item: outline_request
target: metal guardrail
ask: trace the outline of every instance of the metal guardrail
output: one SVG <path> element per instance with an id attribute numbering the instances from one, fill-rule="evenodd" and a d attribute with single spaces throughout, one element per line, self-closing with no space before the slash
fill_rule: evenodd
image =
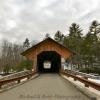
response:
<path id="1" fill-rule="evenodd" d="M 27 71 L 23 72 L 25 71 L 17 73 L 16 73 L 12 75 L 7 76 L 0 79 L 0 88 L 2 88 L 2 86 L 8 83 L 15 82 L 20 83 L 21 80 L 25 78 L 29 79 L 38 72 Z M 8 76 L 8 80 L 7 78 Z"/>
<path id="2" fill-rule="evenodd" d="M 66 75 L 66 76 L 74 78 L 75 82 L 77 80 L 83 83 L 84 85 L 85 83 L 85 87 L 91 87 L 95 89 L 100 91 L 100 84 L 93 82 L 84 77 L 79 77 L 74 74 L 72 74 L 71 70 L 70 72 L 66 71 L 67 72 L 63 71 L 62 70 L 61 74 Z"/>

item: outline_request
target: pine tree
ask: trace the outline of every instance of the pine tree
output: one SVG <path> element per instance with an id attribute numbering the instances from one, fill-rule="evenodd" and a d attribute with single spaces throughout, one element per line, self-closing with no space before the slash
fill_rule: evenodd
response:
<path id="1" fill-rule="evenodd" d="M 64 35 L 58 30 L 55 34 L 54 38 L 57 42 L 62 43 L 63 43 Z"/>
<path id="2" fill-rule="evenodd" d="M 24 63 L 25 68 L 29 70 L 33 69 L 32 68 L 31 61 L 27 58 L 26 57 L 25 61 L 22 62 L 22 66 Z M 23 46 L 26 50 L 27 49 L 30 47 L 30 43 L 28 38 L 26 38 L 24 44 L 23 42 Z"/>
<path id="3" fill-rule="evenodd" d="M 75 38 L 73 37 L 80 38 L 81 38 L 82 34 L 82 32 L 81 34 L 82 30 L 78 24 L 74 23 L 73 22 L 69 29 L 69 36 Z"/>
<path id="4" fill-rule="evenodd" d="M 73 22 L 69 28 L 69 36 L 67 38 L 69 48 L 73 50 L 75 53 L 76 51 L 76 54 L 78 55 L 74 56 L 73 61 L 75 63 L 79 66 L 77 67 L 81 66 L 81 45 L 83 40 L 82 39 L 82 30 L 78 24 L 74 23 Z"/>
<path id="5" fill-rule="evenodd" d="M 50 36 L 51 35 L 47 33 L 45 36 L 45 38 L 49 38 Z"/>
<path id="6" fill-rule="evenodd" d="M 28 38 L 26 38 L 24 44 L 23 42 L 23 47 L 26 49 L 30 47 L 30 43 Z"/>
<path id="7" fill-rule="evenodd" d="M 91 38 L 93 42 L 93 43 L 97 43 L 98 41 L 98 36 L 100 33 L 100 23 L 98 21 L 94 20 L 91 24 L 90 28 L 89 29 L 89 33 L 91 34 Z"/>
<path id="8" fill-rule="evenodd" d="M 79 52 L 81 52 L 79 50 L 81 45 L 82 35 L 82 30 L 78 24 L 74 23 L 72 23 L 72 24 L 69 28 L 69 47 L 73 50 L 78 53 Z"/>
<path id="9" fill-rule="evenodd" d="M 100 32 L 100 23 L 99 25 L 98 21 L 94 20 L 91 24 L 89 28 L 89 30 L 84 40 L 84 44 L 83 42 L 84 46 L 82 46 L 86 49 L 85 50 L 83 49 L 84 58 L 85 56 L 88 62 L 89 66 L 93 66 L 93 63 L 96 62 L 96 59 L 100 59 L 98 57 L 99 52 L 98 54 L 99 46 L 99 42 L 98 35 Z"/>

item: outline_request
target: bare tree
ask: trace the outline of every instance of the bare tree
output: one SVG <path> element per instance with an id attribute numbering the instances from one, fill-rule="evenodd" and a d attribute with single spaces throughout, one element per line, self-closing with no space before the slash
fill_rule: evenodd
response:
<path id="1" fill-rule="evenodd" d="M 2 43 L 2 49 L 0 61 L 0 66 L 1 64 L 0 69 L 5 73 L 10 73 L 8 72 L 12 71 L 18 67 L 20 67 L 17 65 L 21 65 L 20 64 L 24 59 L 20 54 L 23 50 L 23 46 L 15 44 L 13 44 L 9 42 L 6 40 L 5 39 Z"/>

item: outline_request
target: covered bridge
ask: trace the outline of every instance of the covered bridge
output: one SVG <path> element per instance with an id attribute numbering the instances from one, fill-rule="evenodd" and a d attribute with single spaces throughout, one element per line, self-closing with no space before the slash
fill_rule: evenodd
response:
<path id="1" fill-rule="evenodd" d="M 23 52 L 22 55 L 26 57 L 31 60 L 32 60 L 33 64 L 33 69 L 34 71 L 43 72 L 59 72 L 61 69 L 61 59 L 62 57 L 66 59 L 74 55 L 74 52 L 73 52 L 67 48 L 66 48 L 62 45 L 57 42 L 49 37 L 47 38 L 35 45 Z M 51 63 L 51 67 L 50 68 L 46 68 L 44 67 L 44 63 L 45 61 L 49 61 Z"/>

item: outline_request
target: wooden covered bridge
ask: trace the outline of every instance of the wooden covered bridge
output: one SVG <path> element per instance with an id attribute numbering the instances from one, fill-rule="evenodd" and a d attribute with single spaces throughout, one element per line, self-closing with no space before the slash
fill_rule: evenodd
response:
<path id="1" fill-rule="evenodd" d="M 0 80 L 0 85 L 1 89 L 0 89 L 2 93 L 0 93 L 0 100 L 97 100 L 94 96 L 93 98 L 88 96 L 84 93 L 82 92 L 78 89 L 70 82 L 65 78 L 63 77 L 62 79 L 62 76 L 71 77 L 76 81 L 77 80 L 85 84 L 85 87 L 90 87 L 94 88 L 99 91 L 100 91 L 100 84 L 97 84 L 88 80 L 87 81 L 88 77 L 85 76 L 85 78 L 76 76 L 76 73 L 75 73 L 70 70 L 68 70 L 64 71 L 61 65 L 61 59 L 62 57 L 66 59 L 71 58 L 75 53 L 70 50 L 67 48 L 66 48 L 52 39 L 50 38 L 46 38 L 46 39 L 35 45 L 22 53 L 22 55 L 26 57 L 31 60 L 32 60 L 33 64 L 33 70 L 31 71 L 26 71 L 14 74 L 1 79 Z M 46 68 L 44 65 L 45 62 L 50 62 L 50 67 Z M 22 80 L 27 78 L 30 81 L 28 81 L 23 82 Z M 4 89 L 8 86 L 9 84 L 11 88 Z M 45 74 L 39 74 L 41 73 L 47 73 Z M 5 91 L 5 90 L 9 90 L 10 91 Z M 12 86 L 13 85 L 15 86 Z"/>
<path id="2" fill-rule="evenodd" d="M 61 69 L 61 59 L 62 57 L 66 59 L 74 55 L 75 53 L 70 50 L 67 48 L 66 48 L 62 45 L 52 39 L 48 37 L 49 38 L 47 38 L 39 43 L 30 48 L 24 52 L 23 51 L 22 55 L 27 57 L 28 59 L 32 60 L 33 64 L 33 68 L 36 73 L 36 71 L 41 72 L 59 72 Z M 47 69 L 45 68 L 44 67 L 44 62 L 47 61 L 51 62 L 51 67 Z"/>

